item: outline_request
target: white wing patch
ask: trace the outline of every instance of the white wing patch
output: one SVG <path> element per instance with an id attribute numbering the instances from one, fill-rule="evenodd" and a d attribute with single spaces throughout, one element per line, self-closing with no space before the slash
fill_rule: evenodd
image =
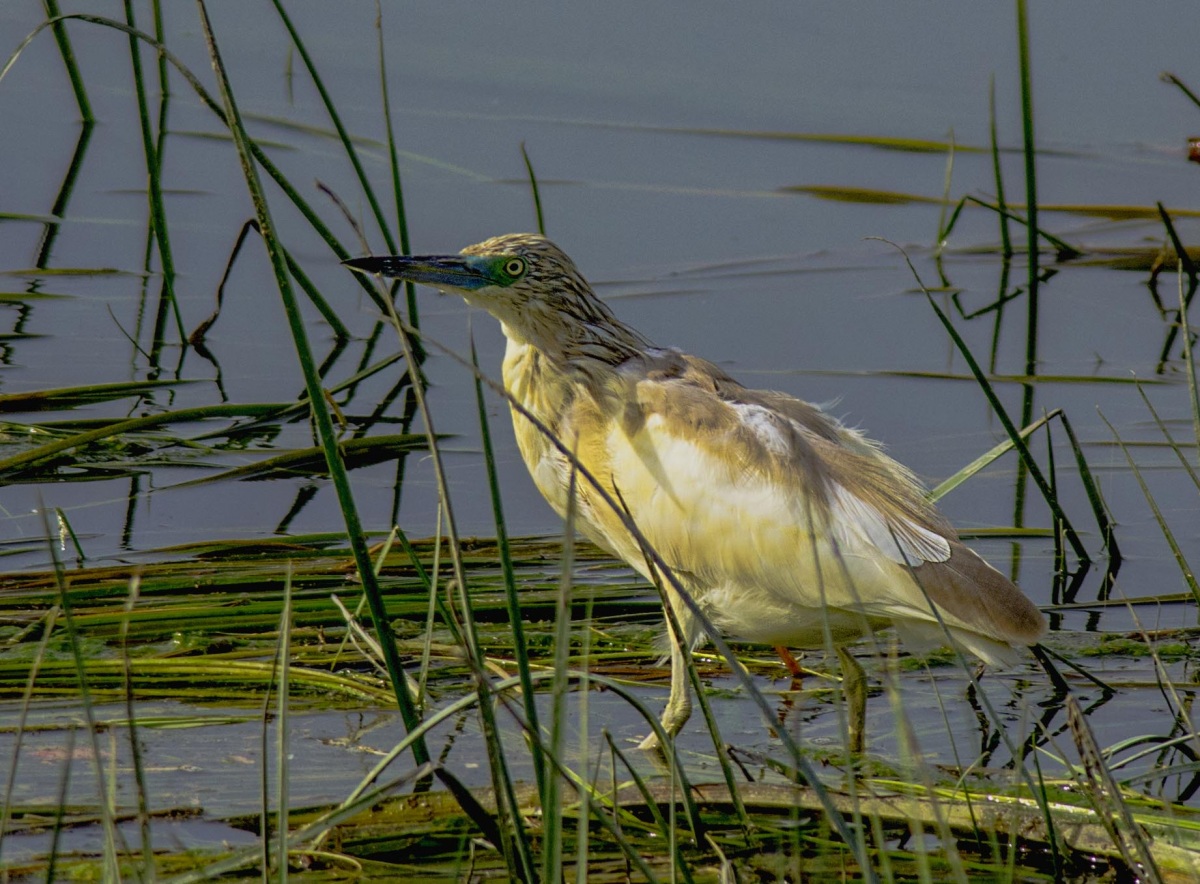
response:
<path id="1" fill-rule="evenodd" d="M 831 496 L 831 519 L 834 528 L 844 542 L 852 539 L 853 532 L 865 538 L 891 561 L 916 567 L 926 562 L 945 562 L 951 557 L 950 544 L 945 538 L 906 519 L 887 520 L 879 510 L 863 501 L 840 485 L 834 485 Z"/>
<path id="2" fill-rule="evenodd" d="M 745 403 L 731 403 L 730 407 L 736 412 L 741 423 L 754 434 L 767 450 L 776 455 L 785 457 L 791 454 L 791 444 L 780 426 L 781 420 L 777 414 L 762 406 Z"/>
<path id="3" fill-rule="evenodd" d="M 841 541 L 853 547 L 864 538 L 891 561 L 916 567 L 926 562 L 944 562 L 950 558 L 950 543 L 943 537 L 904 518 L 888 518 L 874 506 L 865 502 L 840 484 L 833 484 L 831 498 L 831 522 Z M 787 428 L 803 434 L 803 429 L 769 409 L 755 404 L 737 403 L 731 405 L 744 427 L 750 430 L 767 451 L 784 459 L 793 456 L 792 444 Z"/>

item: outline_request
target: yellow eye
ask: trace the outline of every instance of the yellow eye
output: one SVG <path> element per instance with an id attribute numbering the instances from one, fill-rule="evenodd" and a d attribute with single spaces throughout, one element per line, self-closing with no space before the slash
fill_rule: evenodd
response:
<path id="1" fill-rule="evenodd" d="M 526 263 L 524 259 L 518 257 L 514 257 L 506 260 L 503 266 L 504 273 L 509 276 L 515 278 L 522 276 L 526 270 Z"/>

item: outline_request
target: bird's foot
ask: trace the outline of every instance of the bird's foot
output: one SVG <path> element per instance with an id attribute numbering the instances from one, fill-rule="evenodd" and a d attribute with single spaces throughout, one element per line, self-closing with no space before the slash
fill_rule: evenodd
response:
<path id="1" fill-rule="evenodd" d="M 657 733 L 651 731 L 651 734 L 645 738 L 638 744 L 637 749 L 645 751 L 663 751 L 663 745 Z"/>
<path id="2" fill-rule="evenodd" d="M 686 690 L 676 692 L 673 685 L 672 694 L 660 719 L 661 726 L 668 739 L 672 738 L 680 732 L 691 715 L 691 702 Z M 638 748 L 644 750 L 663 749 L 663 743 L 657 732 L 653 732 L 640 743 Z"/>

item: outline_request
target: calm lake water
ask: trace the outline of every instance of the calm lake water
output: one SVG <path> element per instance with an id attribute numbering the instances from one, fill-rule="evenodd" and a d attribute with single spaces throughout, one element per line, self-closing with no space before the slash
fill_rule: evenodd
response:
<path id="1" fill-rule="evenodd" d="M 745 382 L 817 400 L 882 442 L 932 486 L 1002 441 L 1005 432 L 895 249 L 875 237 L 905 246 L 926 285 L 940 282 L 935 257 L 948 152 L 887 148 L 883 138 L 957 144 L 949 195 L 995 198 L 987 96 L 993 79 L 1006 198 L 1024 204 L 1015 14 L 1009 4 L 774 4 L 749 10 L 723 3 L 556 5 L 517 2 L 386 5 L 383 21 L 389 93 L 414 252 L 448 252 L 496 234 L 536 228 L 522 143 L 538 176 L 547 230 L 622 317 L 655 341 L 708 357 Z M 1197 494 L 1129 379 L 1145 379 L 1145 391 L 1195 464 L 1196 450 L 1179 345 L 1159 364 L 1171 321 L 1153 303 L 1146 266 L 1119 270 L 1110 260 L 1118 249 L 1141 254 L 1166 240 L 1160 220 L 1087 207 L 1168 207 L 1185 242 L 1195 241 L 1199 166 L 1185 162 L 1187 137 L 1200 131 L 1200 110 L 1158 76 L 1166 70 L 1199 87 L 1193 4 L 1033 3 L 1030 21 L 1042 228 L 1085 250 L 1085 259 L 1059 265 L 1041 287 L 1036 377 L 1025 379 L 1026 300 L 964 320 L 946 292 L 936 296 L 986 366 L 993 341 L 995 386 L 1010 414 L 1020 416 L 1023 378 L 1033 386 L 1033 416 L 1061 407 L 1070 418 L 1116 523 L 1124 557 L 1115 592 L 1134 598 L 1186 591 L 1179 567 L 1102 412 L 1132 452 L 1188 561 L 1200 562 Z M 61 58 L 49 31 L 38 36 L 0 83 L 0 394 L 155 378 L 181 381 L 147 396 L 53 412 L 3 414 L 16 424 L 145 414 L 193 406 L 294 400 L 304 385 L 269 265 L 252 236 L 226 284 L 224 311 L 206 339 L 211 358 L 180 347 L 172 318 L 157 357 L 148 356 L 161 277 L 147 255 L 146 176 L 126 36 L 76 22 L 69 29 L 98 122 L 85 143 Z M 264 451 L 207 451 L 193 461 L 137 462 L 138 476 L 0 487 L 0 538 L 9 572 L 47 565 L 39 505 L 63 509 L 90 562 L 137 560 L 148 550 L 197 541 L 343 530 L 331 487 L 307 480 L 174 486 L 258 459 Z M 213 3 L 209 14 L 250 132 L 346 244 L 356 239 L 318 181 L 362 218 L 371 252 L 386 249 L 317 94 L 273 9 L 264 3 Z M 173 71 L 163 172 L 182 323 L 190 331 L 208 315 L 241 224 L 253 215 L 235 153 L 216 118 Z M 373 3 L 286 4 L 380 195 L 389 190 Z M 470 374 L 435 352 L 426 363 L 435 428 L 446 435 L 452 493 L 463 534 L 494 534 Z M 326 375 L 335 384 L 397 347 L 390 330 L 376 338 L 377 310 L 277 189 L 269 189 L 282 239 L 355 335 Z M 438 499 L 430 461 L 409 456 L 396 513 L 394 463 L 351 474 L 365 527 L 386 532 L 394 517 L 413 538 L 434 533 Z M 968 205 L 945 245 L 941 268 L 966 314 L 992 304 L 1003 286 L 996 214 Z M 520 463 L 503 402 L 489 401 L 509 532 L 535 535 L 562 530 Z M 1011 454 L 943 499 L 942 507 L 963 530 L 1013 526 L 1016 462 Z M 504 340 L 491 318 L 425 289 L 418 293 L 424 333 L 464 353 L 473 333 L 484 369 L 497 377 Z M 1051 603 L 1053 543 L 1046 537 L 973 542 L 1042 606 Z M 1098 561 L 1077 598 L 1096 599 L 1104 569 L 1102 545 L 1063 432 L 1054 435 L 1061 499 Z M 216 93 L 194 6 L 166 4 L 166 44 Z M 0 48 L 9 53 L 43 18 L 39 2 L 0 4 Z M 1055 622 L 1061 630 L 1122 630 L 1131 624 L 1127 610 L 1067 610 Z M 373 377 L 338 402 L 350 418 L 371 416 L 398 376 Z M 1143 609 L 1142 622 L 1155 628 L 1195 626 L 1194 606 Z M 310 446 L 308 426 L 301 421 L 251 443 L 256 450 Z M 1023 523 L 1047 528 L 1049 512 L 1030 485 Z M 318 360 L 334 347 L 330 330 L 306 310 Z M 113 5 L 78 3 L 62 10 L 115 14 Z M 1168 306 L 1178 300 L 1173 272 L 1158 287 Z M 1025 263 L 1017 258 L 1007 288 L 1025 286 Z M 26 444 L 10 424 L 1 456 Z M 51 230 L 44 265 L 61 273 L 33 272 Z"/>

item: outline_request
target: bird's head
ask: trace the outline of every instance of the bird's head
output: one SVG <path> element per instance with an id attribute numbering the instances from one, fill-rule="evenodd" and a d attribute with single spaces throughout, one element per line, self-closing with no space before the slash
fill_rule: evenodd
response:
<path id="1" fill-rule="evenodd" d="M 593 292 L 570 258 L 547 238 L 536 234 L 505 234 L 465 248 L 457 255 L 387 256 L 350 259 L 343 263 L 356 271 L 376 273 L 458 294 L 472 305 L 486 310 L 501 322 L 506 335 L 515 342 L 529 344 L 546 353 L 570 355 L 581 344 L 598 338 L 619 341 L 632 337 L 636 345 L 644 346 L 646 342 L 618 321 Z"/>

